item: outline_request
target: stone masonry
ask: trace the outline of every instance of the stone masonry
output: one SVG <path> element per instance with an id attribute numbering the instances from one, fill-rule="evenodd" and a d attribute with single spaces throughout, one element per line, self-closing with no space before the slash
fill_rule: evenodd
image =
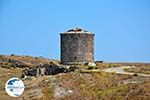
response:
<path id="1" fill-rule="evenodd" d="M 66 32 L 60 34 L 61 36 L 61 63 L 64 64 L 83 64 L 91 62 L 94 62 L 94 34 L 90 33 L 92 32 L 85 31 L 79 28 L 75 28 L 77 29 L 72 29 Z"/>

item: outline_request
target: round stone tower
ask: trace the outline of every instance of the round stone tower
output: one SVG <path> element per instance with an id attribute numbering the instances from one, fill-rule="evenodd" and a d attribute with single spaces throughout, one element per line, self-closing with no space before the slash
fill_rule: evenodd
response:
<path id="1" fill-rule="evenodd" d="M 74 28 L 76 29 L 67 30 L 69 31 L 60 34 L 61 36 L 61 63 L 64 64 L 86 64 L 84 63 L 94 62 L 94 34 L 93 34 L 90 32 L 83 30 L 79 28 Z"/>

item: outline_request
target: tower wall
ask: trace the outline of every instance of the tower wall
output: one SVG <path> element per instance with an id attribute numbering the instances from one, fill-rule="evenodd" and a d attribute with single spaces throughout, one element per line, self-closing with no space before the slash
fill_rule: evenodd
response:
<path id="1" fill-rule="evenodd" d="M 61 63 L 64 64 L 82 64 L 90 62 L 94 62 L 94 34 L 90 33 L 92 34 L 85 33 L 87 32 L 83 33 L 82 32 L 80 33 L 65 33 L 61 34 Z"/>

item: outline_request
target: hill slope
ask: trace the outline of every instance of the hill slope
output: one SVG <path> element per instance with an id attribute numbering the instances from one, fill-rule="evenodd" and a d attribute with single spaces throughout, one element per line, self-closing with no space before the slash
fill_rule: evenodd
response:
<path id="1" fill-rule="evenodd" d="M 24 83 L 26 88 L 22 96 L 18 97 L 17 100 L 149 100 L 150 96 L 150 84 L 150 77 L 146 77 L 126 75 L 119 75 L 115 73 L 95 72 L 90 71 L 88 72 L 82 70 L 86 69 L 90 70 L 91 67 L 85 66 L 80 66 L 81 68 L 73 72 L 56 74 L 57 75 L 47 75 L 41 76 L 37 78 L 33 77 L 29 77 L 25 80 L 23 80 Z M 36 57 L 24 56 L 7 56 L 1 55 L 0 58 L 0 96 L 2 100 L 16 100 L 16 98 L 11 98 L 13 97 L 8 96 L 4 89 L 5 85 L 5 83 L 9 78 L 13 77 L 17 77 L 21 78 L 22 70 L 26 67 L 34 67 L 38 65 L 48 64 L 51 60 L 55 63 L 59 63 L 59 61 Z M 121 64 L 110 64 L 104 63 L 106 64 L 97 64 L 96 69 L 104 69 L 110 67 L 121 66 Z M 148 65 L 142 64 L 144 65 L 139 65 L 138 68 L 147 68 L 147 71 L 150 67 L 150 65 Z"/>

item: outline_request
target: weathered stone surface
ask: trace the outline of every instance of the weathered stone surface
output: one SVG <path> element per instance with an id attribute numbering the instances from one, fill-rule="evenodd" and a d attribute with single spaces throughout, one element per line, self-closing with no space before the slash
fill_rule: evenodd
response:
<path id="1" fill-rule="evenodd" d="M 26 69 L 24 70 L 22 75 L 25 76 L 34 76 L 39 77 L 41 75 L 41 71 L 40 68 L 35 68 L 31 69 Z"/>
<path id="2" fill-rule="evenodd" d="M 48 64 L 44 66 L 45 68 L 45 75 L 54 75 L 60 73 L 65 73 L 73 71 L 79 68 L 75 66 L 70 66 L 60 65 L 54 64 L 50 63 L 52 64 Z"/>
<path id="3" fill-rule="evenodd" d="M 93 67 L 97 65 L 93 62 L 89 62 L 88 65 L 89 66 L 93 66 Z"/>
<path id="4" fill-rule="evenodd" d="M 94 62 L 94 34 L 93 34 L 89 32 L 83 31 L 80 29 L 75 29 L 73 30 L 69 30 L 69 32 L 63 33 L 61 35 L 61 63 L 64 64 L 79 64 L 91 62 Z"/>
<path id="5" fill-rule="evenodd" d="M 45 68 L 45 75 L 54 75 L 60 73 L 65 72 L 65 68 L 57 66 L 58 65 L 46 65 Z"/>
<path id="6" fill-rule="evenodd" d="M 77 69 L 77 67 L 75 66 L 68 66 L 55 64 L 51 62 L 50 64 L 46 64 L 40 67 L 35 68 L 31 69 L 25 69 L 22 74 L 23 77 L 28 76 L 36 76 L 37 77 L 45 75 L 54 75 L 60 73 L 65 73 L 73 71 Z"/>
<path id="7" fill-rule="evenodd" d="M 94 63 L 103 63 L 105 61 L 97 61 Z"/>

